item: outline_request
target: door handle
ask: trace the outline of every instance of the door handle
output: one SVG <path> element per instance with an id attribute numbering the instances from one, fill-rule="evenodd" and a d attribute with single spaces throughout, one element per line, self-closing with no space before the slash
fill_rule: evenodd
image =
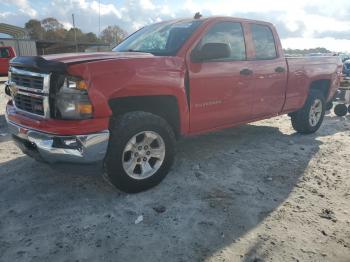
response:
<path id="1" fill-rule="evenodd" d="M 285 72 L 285 68 L 283 67 L 277 67 L 276 69 L 275 67 L 275 72 L 280 73 L 281 73 Z"/>
<path id="2" fill-rule="evenodd" d="M 247 68 L 243 69 L 240 71 L 241 76 L 242 75 L 245 75 L 246 76 L 254 74 L 253 73 L 253 71 Z"/>

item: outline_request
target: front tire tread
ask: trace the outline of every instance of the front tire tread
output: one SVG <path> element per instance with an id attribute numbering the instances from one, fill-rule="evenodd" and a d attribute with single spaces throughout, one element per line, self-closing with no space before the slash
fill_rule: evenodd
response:
<path id="1" fill-rule="evenodd" d="M 133 111 L 117 117 L 111 120 L 110 129 L 111 134 L 104 166 L 110 182 L 116 187 L 122 191 L 129 193 L 135 193 L 143 191 L 155 186 L 163 180 L 169 171 L 174 159 L 175 149 L 175 135 L 169 124 L 161 117 L 151 113 L 142 111 Z M 124 170 L 122 162 L 122 156 L 125 145 L 131 137 L 142 131 L 153 131 L 162 136 L 166 147 L 166 156 L 161 166 L 157 172 L 148 178 L 142 179 L 134 179 L 128 175 Z"/>

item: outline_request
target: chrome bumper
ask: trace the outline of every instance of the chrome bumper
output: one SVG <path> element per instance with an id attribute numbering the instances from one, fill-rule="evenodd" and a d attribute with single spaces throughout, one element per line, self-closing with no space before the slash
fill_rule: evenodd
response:
<path id="1" fill-rule="evenodd" d="M 84 135 L 64 136 L 49 134 L 26 128 L 7 120 L 9 131 L 13 136 L 14 140 L 23 152 L 35 158 L 38 158 L 50 163 L 55 162 L 87 163 L 97 162 L 104 159 L 107 149 L 109 138 L 109 131 L 107 130 L 97 133 Z"/>

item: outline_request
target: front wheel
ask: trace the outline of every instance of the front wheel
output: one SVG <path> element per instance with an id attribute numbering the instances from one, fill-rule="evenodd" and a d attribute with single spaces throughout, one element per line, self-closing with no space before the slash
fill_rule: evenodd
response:
<path id="1" fill-rule="evenodd" d="M 303 108 L 291 114 L 291 119 L 292 125 L 295 130 L 300 133 L 307 134 L 313 133 L 317 131 L 321 125 L 323 121 L 325 113 L 325 99 L 323 95 L 320 91 L 316 90 L 310 90 L 310 93 L 305 104 Z"/>
<path id="2" fill-rule="evenodd" d="M 156 185 L 162 181 L 169 171 L 174 159 L 175 135 L 169 124 L 162 118 L 156 115 L 150 113 L 139 111 L 131 112 L 121 116 L 111 123 L 111 136 L 105 161 L 105 170 L 111 183 L 119 189 L 125 192 L 134 193 L 146 190 Z"/>

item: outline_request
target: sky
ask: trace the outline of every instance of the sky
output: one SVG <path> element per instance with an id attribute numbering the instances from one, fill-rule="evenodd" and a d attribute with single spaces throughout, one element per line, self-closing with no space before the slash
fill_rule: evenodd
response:
<path id="1" fill-rule="evenodd" d="M 72 13 L 74 13 L 77 27 L 81 28 L 84 32 L 90 32 L 99 33 L 99 13 L 101 24 L 101 31 L 109 25 L 119 25 L 130 33 L 145 25 L 155 22 L 174 18 L 191 17 L 197 12 L 201 12 L 203 16 L 220 15 L 248 18 L 272 22 L 277 28 L 284 48 L 301 49 L 319 47 L 325 47 L 330 50 L 338 52 L 343 51 L 350 52 L 350 0 L 294 0 L 290 1 L 282 0 L 203 0 L 133 0 L 126 1 L 122 0 L 100 0 L 100 5 L 98 0 L 1 0 L 0 11 L 0 23 L 7 23 L 23 27 L 26 21 L 32 18 L 40 20 L 47 17 L 56 17 L 68 30 L 72 25 Z"/>

